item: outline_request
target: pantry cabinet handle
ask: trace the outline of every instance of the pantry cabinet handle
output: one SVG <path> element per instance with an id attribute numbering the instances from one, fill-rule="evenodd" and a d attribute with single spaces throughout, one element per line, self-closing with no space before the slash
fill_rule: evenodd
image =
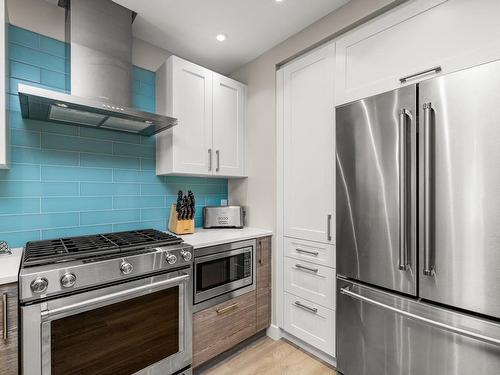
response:
<path id="1" fill-rule="evenodd" d="M 208 171 L 212 171 L 212 149 L 210 149 L 212 148 L 208 149 L 209 161 L 209 166 Z"/>
<path id="2" fill-rule="evenodd" d="M 317 308 L 313 308 L 305 305 L 298 301 L 294 301 L 296 302 L 294 303 L 296 306 L 313 313 L 316 314 L 318 310 Z"/>
<path id="3" fill-rule="evenodd" d="M 295 267 L 300 270 L 304 270 L 316 273 L 318 273 L 319 269 L 315 268 L 310 268 L 305 266 L 299 265 L 301 264 L 296 264 Z"/>
<path id="4" fill-rule="evenodd" d="M 331 230 L 331 226 L 332 216 L 333 215 L 329 214 L 327 216 L 327 237 L 328 241 L 331 241 L 332 239 Z"/>
<path id="5" fill-rule="evenodd" d="M 219 172 L 220 168 L 220 154 L 219 150 L 216 150 L 216 157 L 217 161 L 216 168 L 216 172 Z"/>
<path id="6" fill-rule="evenodd" d="M 319 252 L 310 251 L 298 248 L 296 248 L 296 251 L 300 253 L 309 254 L 314 256 L 318 256 L 319 254 Z"/>
<path id="7" fill-rule="evenodd" d="M 238 303 L 234 303 L 224 308 L 218 309 L 216 310 L 217 314 L 223 314 L 233 310 L 237 308 L 238 307 Z"/>
<path id="8" fill-rule="evenodd" d="M 8 301 L 8 297 L 7 293 L 3 293 L 2 300 L 3 298 L 3 340 L 6 341 L 7 341 L 8 337 L 8 309 L 7 305 Z"/>
<path id="9" fill-rule="evenodd" d="M 437 73 L 441 72 L 442 68 L 441 66 L 438 66 L 422 71 L 403 77 L 399 79 L 401 84 L 405 83 L 409 80 L 417 78 L 420 76 L 431 73 Z"/>

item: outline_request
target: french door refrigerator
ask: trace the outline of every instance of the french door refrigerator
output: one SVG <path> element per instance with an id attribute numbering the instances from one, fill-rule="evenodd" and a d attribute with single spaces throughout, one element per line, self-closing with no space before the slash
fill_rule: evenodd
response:
<path id="1" fill-rule="evenodd" d="M 336 178 L 337 300 L 337 360 L 339 371 L 346 375 L 500 374 L 500 62 L 493 62 L 341 106 L 336 109 Z"/>

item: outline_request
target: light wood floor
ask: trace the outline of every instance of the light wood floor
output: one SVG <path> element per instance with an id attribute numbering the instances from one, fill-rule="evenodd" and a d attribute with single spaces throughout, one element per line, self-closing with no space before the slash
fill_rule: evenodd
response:
<path id="1" fill-rule="evenodd" d="M 299 375 L 336 375 L 336 372 L 323 363 L 284 340 L 275 341 L 267 337 L 263 337 L 229 357 L 207 369 L 205 369 L 200 373 L 204 375 Z"/>

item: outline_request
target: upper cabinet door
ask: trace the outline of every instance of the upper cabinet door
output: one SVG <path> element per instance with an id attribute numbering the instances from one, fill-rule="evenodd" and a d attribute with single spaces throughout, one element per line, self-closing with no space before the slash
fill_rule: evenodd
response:
<path id="1" fill-rule="evenodd" d="M 414 0 L 403 4 L 387 13 L 356 29 L 337 40 L 336 73 L 336 104 L 342 104 L 384 92 L 442 74 L 445 74 L 488 62 L 500 59 L 500 23 L 497 18 L 500 13 L 500 0 L 481 0 L 480 2 L 467 0 Z"/>
<path id="2" fill-rule="evenodd" d="M 245 176 L 245 119 L 246 85 L 213 72 L 213 137 L 214 159 L 214 172 L 216 175 L 229 176 Z"/>
<path id="3" fill-rule="evenodd" d="M 334 44 L 330 44 L 295 61 L 284 67 L 284 111 L 283 115 L 284 129 L 284 181 L 283 185 L 284 195 L 284 235 L 292 237 L 327 243 L 334 243 L 335 214 L 334 209 L 335 186 L 334 139 L 335 130 L 334 101 L 334 58 L 335 48 Z"/>
<path id="4" fill-rule="evenodd" d="M 158 111 L 177 118 L 179 123 L 171 129 L 157 134 L 157 174 L 183 174 L 212 175 L 212 165 L 211 161 L 212 143 L 212 72 L 207 69 L 172 55 L 157 72 L 158 92 Z"/>

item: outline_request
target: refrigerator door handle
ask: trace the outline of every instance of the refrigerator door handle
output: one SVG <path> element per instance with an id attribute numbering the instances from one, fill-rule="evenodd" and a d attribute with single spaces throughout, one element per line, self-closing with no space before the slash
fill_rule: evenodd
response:
<path id="1" fill-rule="evenodd" d="M 440 322 L 406 311 L 397 308 L 383 303 L 351 291 L 350 287 L 340 288 L 340 293 L 357 300 L 377 306 L 383 309 L 389 310 L 397 314 L 444 330 L 450 332 L 478 340 L 486 343 L 500 346 L 500 338 L 496 338 L 481 334 Z"/>
<path id="2" fill-rule="evenodd" d="M 401 109 L 399 116 L 399 143 L 398 147 L 399 161 L 399 217 L 400 221 L 399 226 L 399 270 L 406 271 L 409 269 L 408 258 L 408 217 L 407 213 L 408 197 L 408 176 L 407 172 L 408 168 L 407 151 L 407 133 L 409 125 L 407 120 L 411 118 L 411 112 L 406 109 Z"/>
<path id="3" fill-rule="evenodd" d="M 432 105 L 430 102 L 423 105 L 424 116 L 423 128 L 424 126 L 424 160 L 423 193 L 424 197 L 423 208 L 423 274 L 426 276 L 433 276 L 434 272 L 434 268 L 431 264 L 431 210 L 432 206 L 431 195 L 431 170 L 432 166 L 431 157 L 431 143 L 432 139 L 431 134 L 432 110 Z"/>

